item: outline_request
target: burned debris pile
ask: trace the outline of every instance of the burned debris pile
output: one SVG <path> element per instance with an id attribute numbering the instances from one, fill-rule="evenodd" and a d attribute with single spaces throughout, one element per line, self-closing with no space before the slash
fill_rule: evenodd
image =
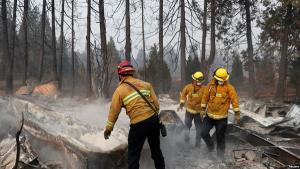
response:
<path id="1" fill-rule="evenodd" d="M 10 123 L 1 121 L 1 124 L 12 124 L 4 129 L 7 131 L 0 133 L 1 138 L 0 145 L 0 162 L 1 168 L 6 169 L 13 168 L 16 158 L 16 143 L 15 135 L 20 127 L 21 121 L 21 113 L 24 112 L 24 126 L 23 131 L 20 137 L 20 156 L 18 168 L 65 169 L 83 169 L 114 168 L 123 169 L 127 168 L 127 138 L 128 130 L 123 126 L 117 127 L 112 134 L 112 140 L 108 141 L 103 140 L 103 130 L 71 116 L 72 114 L 63 112 L 53 108 L 49 105 L 30 101 L 30 99 L 10 98 L 1 98 L 0 104 L 9 108 L 3 113 L 12 115 L 15 120 Z M 162 149 L 166 158 L 166 163 L 168 167 L 173 169 L 212 168 L 280 168 L 288 165 L 293 166 L 297 166 L 300 158 L 300 138 L 299 134 L 300 118 L 300 106 L 296 105 L 253 102 L 250 101 L 242 103 L 242 118 L 239 126 L 230 124 L 228 129 L 225 158 L 225 161 L 219 161 L 214 154 L 209 156 L 205 153 L 207 150 L 203 141 L 199 149 L 194 148 L 193 138 L 188 141 L 184 140 L 184 132 L 186 132 L 182 118 L 182 113 L 169 109 L 175 107 L 173 102 L 163 105 L 160 114 L 160 118 L 166 126 L 168 131 L 168 136 L 161 139 Z M 147 169 L 153 168 L 149 146 L 145 144 L 140 163 L 141 167 Z M 194 137 L 195 129 L 191 128 L 192 137 Z M 163 102 L 168 102 L 166 98 Z"/>
<path id="2" fill-rule="evenodd" d="M 95 128 L 67 116 L 61 112 L 57 112 L 33 103 L 29 101 L 15 98 L 11 98 L 7 103 L 11 108 L 10 113 L 14 113 L 15 118 L 20 118 L 20 112 L 24 112 L 24 128 L 20 140 L 21 150 L 19 164 L 18 168 L 51 168 L 55 169 L 62 168 L 67 169 L 106 168 L 111 168 L 115 166 L 115 162 L 122 160 L 127 147 L 126 140 L 126 134 L 124 130 L 116 128 L 117 134 L 112 136 L 115 138 L 109 143 L 97 138 L 102 137 L 101 129 Z M 2 139 L 0 145 L 1 157 L 0 161 L 1 169 L 4 165 L 8 169 L 14 165 L 16 158 L 16 144 L 14 136 L 15 131 L 11 131 L 11 136 L 7 136 Z"/>

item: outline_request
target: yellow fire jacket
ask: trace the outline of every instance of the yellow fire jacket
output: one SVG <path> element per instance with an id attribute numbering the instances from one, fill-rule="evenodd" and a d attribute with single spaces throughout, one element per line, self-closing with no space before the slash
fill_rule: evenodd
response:
<path id="1" fill-rule="evenodd" d="M 239 106 L 237 93 L 234 87 L 227 82 L 224 83 L 224 85 L 217 85 L 217 82 L 214 78 L 207 86 L 207 87 L 203 95 L 201 106 L 204 110 L 207 106 L 207 115 L 212 118 L 215 119 L 220 119 L 227 118 L 228 116 L 228 110 L 230 107 L 230 103 L 232 103 L 233 109 L 235 113 L 239 112 Z"/>
<path id="2" fill-rule="evenodd" d="M 180 103 L 185 105 L 187 111 L 193 114 L 196 114 L 201 112 L 201 102 L 202 96 L 204 92 L 205 87 L 204 86 L 200 86 L 194 85 L 192 83 L 187 85 L 186 85 L 183 89 L 180 95 Z"/>
<path id="3" fill-rule="evenodd" d="M 118 86 L 113 95 L 107 122 L 106 129 L 111 130 L 113 129 L 114 125 L 117 120 L 120 113 L 122 107 L 126 109 L 126 114 L 129 116 L 131 124 L 135 124 L 149 118 L 150 117 L 155 114 L 155 113 L 137 92 L 131 87 L 127 84 L 123 83 L 125 81 L 129 82 L 139 89 L 141 93 L 145 96 L 153 106 L 157 108 L 157 112 L 159 108 L 159 103 L 156 95 L 153 89 L 151 84 L 140 80 L 135 78 L 131 76 L 125 76 L 121 81 Z"/>

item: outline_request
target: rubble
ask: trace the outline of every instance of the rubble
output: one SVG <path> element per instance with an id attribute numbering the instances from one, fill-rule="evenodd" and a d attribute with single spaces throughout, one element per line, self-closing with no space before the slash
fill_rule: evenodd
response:
<path id="1" fill-rule="evenodd" d="M 38 94 L 46 96 L 50 96 L 53 95 L 51 96 L 57 95 L 58 91 L 58 86 L 57 88 L 58 83 L 57 85 L 58 82 L 54 81 L 52 82 L 51 82 L 44 84 L 39 85 L 34 88 L 33 93 L 34 94 Z"/>
<path id="2" fill-rule="evenodd" d="M 15 95 L 19 96 L 24 95 L 31 95 L 34 89 L 34 87 L 37 82 L 36 80 L 30 79 L 32 80 L 27 80 L 26 83 L 26 85 L 22 86 L 18 89 L 17 90 L 15 93 Z"/>
<path id="3" fill-rule="evenodd" d="M 25 86 L 23 86 L 19 88 L 15 93 L 17 95 L 28 95 L 32 94 L 33 90 L 33 87 Z"/>
<path id="4" fill-rule="evenodd" d="M 3 139 L 0 143 L 0 163 L 1 169 L 10 169 L 14 167 L 16 159 L 16 150 L 17 148 L 15 138 L 10 135 L 7 138 Z M 24 166 L 33 165 L 46 168 L 46 166 L 42 164 L 38 161 L 38 157 L 37 153 L 33 150 L 28 140 L 24 135 L 20 140 L 20 156 L 19 163 L 20 167 L 18 168 L 23 168 Z"/>
<path id="5" fill-rule="evenodd" d="M 122 112 L 109 140 L 104 140 L 102 127 L 106 124 L 99 124 L 99 121 L 105 122 L 108 112 L 102 112 L 108 109 L 109 103 L 99 105 L 98 101 L 90 101 L 84 104 L 66 99 L 44 102 L 44 100 L 36 100 L 24 97 L 23 99 L 17 98 L 11 98 L 9 104 L 16 116 L 20 116 L 20 112 L 24 112 L 25 119 L 23 139 L 25 136 L 33 151 L 38 157 L 38 164 L 46 168 L 79 169 L 89 167 L 90 169 L 105 168 L 112 168 L 125 169 L 127 166 L 126 162 L 127 158 L 127 138 L 129 121 L 125 113 Z M 161 96 L 161 113 L 160 118 L 166 126 L 168 131 L 168 136 L 161 139 L 162 149 L 165 156 L 166 166 L 173 169 L 230 168 L 271 168 L 277 165 L 272 159 L 263 156 L 264 152 L 259 148 L 255 148 L 242 140 L 239 133 L 232 133 L 228 129 L 226 148 L 225 161 L 220 161 L 217 157 L 215 152 L 208 154 L 206 147 L 203 141 L 200 148 L 194 148 L 194 139 L 191 139 L 188 143 L 184 139 L 184 126 L 183 122 L 185 111 L 177 112 L 174 111 L 178 105 L 176 101 L 170 101 L 167 96 Z M 276 127 L 285 127 L 294 123 L 282 123 L 271 126 L 267 128 L 257 122 L 256 118 L 248 117 L 247 113 L 263 118 L 263 115 L 242 109 L 243 117 L 241 120 L 245 128 L 263 133 L 267 137 L 273 138 L 270 133 L 275 133 L 279 131 Z M 143 150 L 140 164 L 141 168 L 146 169 L 154 168 L 149 147 L 146 142 Z M 264 107 L 257 104 L 255 109 L 277 111 L 277 107 Z M 297 117 L 297 109 L 292 107 L 291 111 L 287 112 L 286 116 L 291 117 Z M 286 118 L 280 116 L 279 113 L 274 113 L 278 115 L 272 116 L 266 115 L 265 119 Z M 190 139 L 195 137 L 195 130 L 193 127 L 190 132 Z M 283 141 L 286 144 L 293 139 L 291 138 Z M 291 151 L 297 151 L 296 146 L 293 146 Z M 281 132 L 287 133 L 285 129 Z M 280 136 L 276 136 L 280 141 Z M 50 163 L 54 161 L 57 163 Z"/>
<path id="6" fill-rule="evenodd" d="M 175 111 L 171 110 L 161 110 L 159 115 L 160 117 L 160 121 L 161 121 L 165 124 L 167 128 L 173 132 L 179 133 L 185 129 L 185 126 L 180 118 L 176 113 Z"/>
<path id="7" fill-rule="evenodd" d="M 228 167 L 228 168 L 233 169 L 273 169 L 275 168 L 271 166 L 269 167 L 266 165 L 260 162 L 246 161 L 240 161 L 242 162 L 231 163 Z"/>
<path id="8" fill-rule="evenodd" d="M 242 114 L 251 118 L 258 122 L 261 126 L 268 128 L 285 122 L 291 120 L 291 118 L 287 115 L 291 108 L 291 106 L 289 105 L 284 104 L 268 103 L 264 103 L 262 102 L 249 100 L 241 104 Z"/>
<path id="9" fill-rule="evenodd" d="M 52 110 L 33 103 L 29 101 L 16 98 L 12 98 L 10 101 L 12 109 L 11 111 L 16 113 L 15 116 L 20 116 L 19 112 L 24 112 L 25 121 L 24 126 L 24 134 L 30 138 L 34 150 L 39 154 L 42 161 L 56 161 L 62 168 L 71 169 L 77 169 L 86 168 L 87 165 L 90 169 L 97 168 L 111 168 L 116 165 L 116 161 L 122 162 L 124 154 L 126 152 L 127 144 L 127 131 L 121 128 L 116 127 L 113 132 L 110 140 L 104 140 L 103 135 L 103 129 L 91 127 L 91 126 L 75 119 L 62 112 L 54 111 Z"/>
<path id="10" fill-rule="evenodd" d="M 290 120 L 280 125 L 281 126 L 285 126 L 292 127 L 296 129 L 300 129 L 300 105 L 293 105 L 290 110 L 286 115 L 286 117 L 290 119 Z"/>
<path id="11" fill-rule="evenodd" d="M 276 136 L 282 138 L 295 138 L 300 137 L 299 133 L 300 129 L 300 105 L 272 104 L 270 103 L 266 104 L 253 101 L 249 101 L 242 104 L 242 113 L 244 117 L 242 117 L 242 125 L 245 128 L 255 131 L 260 134 L 271 136 Z M 275 137 L 274 140 L 281 140 Z M 243 121 L 246 117 L 247 121 Z M 250 105 L 256 105 L 251 107 Z M 253 109 L 253 112 L 249 111 Z"/>
<path id="12" fill-rule="evenodd" d="M 81 149 L 86 151 L 90 151 L 103 152 L 116 150 L 119 148 L 125 148 L 127 145 L 126 132 L 121 129 L 115 128 L 116 132 L 112 132 L 112 139 L 108 141 L 104 141 L 103 135 L 103 130 L 92 127 L 64 114 L 65 113 L 50 110 L 37 105 L 25 100 L 18 99 L 14 99 L 12 104 L 16 112 L 24 112 L 25 119 L 34 123 L 42 129 L 55 136 L 63 137 L 67 140 L 72 144 Z M 104 144 L 98 144 L 94 141 L 89 141 L 97 138 L 95 137 L 100 136 L 103 140 L 98 140 Z M 25 110 L 28 109 L 28 111 Z"/>
<path id="13" fill-rule="evenodd" d="M 257 108 L 255 112 L 257 114 L 259 114 L 264 117 L 274 117 L 272 118 L 281 117 L 285 117 L 285 116 L 287 113 L 289 109 L 289 106 L 285 105 L 273 104 L 263 104 L 263 105 Z"/>
<path id="14" fill-rule="evenodd" d="M 254 151 L 250 150 L 245 153 L 245 157 L 247 160 L 254 161 L 257 157 L 256 158 L 256 153 Z"/>
<path id="15" fill-rule="evenodd" d="M 256 150 L 247 149 L 244 149 L 240 150 L 233 150 L 233 156 L 237 162 L 239 162 L 247 160 L 252 161 L 257 161 L 257 159 L 258 159 Z"/>
<path id="16" fill-rule="evenodd" d="M 15 93 L 17 96 L 28 95 L 37 95 L 50 96 L 54 96 L 58 94 L 58 90 L 57 83 L 59 82 L 54 81 L 42 84 L 36 85 L 38 83 L 34 81 L 27 81 L 25 86 L 21 86 Z"/>

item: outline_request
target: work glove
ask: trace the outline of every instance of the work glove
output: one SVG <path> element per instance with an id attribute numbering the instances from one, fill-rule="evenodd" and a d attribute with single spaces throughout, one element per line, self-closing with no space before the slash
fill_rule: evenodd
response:
<path id="1" fill-rule="evenodd" d="M 109 139 L 109 138 L 111 134 L 111 131 L 113 130 L 105 129 L 104 133 L 104 137 L 106 140 Z"/>
<path id="2" fill-rule="evenodd" d="M 239 124 L 240 122 L 240 111 L 236 111 L 238 112 L 235 112 L 235 124 Z"/>
<path id="3" fill-rule="evenodd" d="M 200 115 L 203 121 L 204 117 L 205 119 L 206 113 L 206 107 L 201 107 L 200 114 Z"/>
<path id="4" fill-rule="evenodd" d="M 202 120 L 203 121 L 206 116 L 206 112 L 204 111 L 200 111 L 200 115 Z"/>
<path id="5" fill-rule="evenodd" d="M 177 111 L 182 111 L 184 104 L 185 103 L 180 103 L 179 108 L 178 106 Z"/>

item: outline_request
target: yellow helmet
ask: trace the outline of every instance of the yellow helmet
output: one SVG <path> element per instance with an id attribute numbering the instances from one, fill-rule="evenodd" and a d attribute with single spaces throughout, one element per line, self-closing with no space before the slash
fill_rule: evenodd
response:
<path id="1" fill-rule="evenodd" d="M 192 76 L 193 80 L 198 81 L 199 82 L 203 80 L 203 73 L 199 71 L 197 72 L 195 72 Z"/>
<path id="2" fill-rule="evenodd" d="M 229 79 L 229 75 L 226 69 L 222 68 L 218 68 L 215 72 L 214 74 L 214 78 L 219 81 L 227 81 Z"/>

